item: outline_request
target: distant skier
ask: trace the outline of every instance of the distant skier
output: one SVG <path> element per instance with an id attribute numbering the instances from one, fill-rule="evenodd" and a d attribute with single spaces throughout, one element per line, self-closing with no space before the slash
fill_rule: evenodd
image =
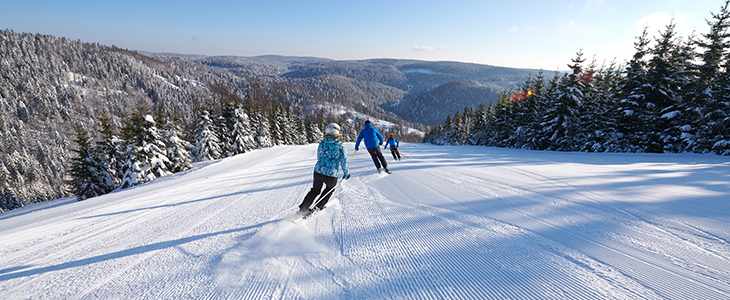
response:
<path id="1" fill-rule="evenodd" d="M 319 144 L 317 152 L 317 162 L 314 167 L 313 186 L 299 206 L 299 214 L 304 215 L 309 215 L 317 211 L 322 210 L 332 194 L 337 183 L 338 171 L 340 167 L 344 173 L 344 180 L 349 179 L 350 177 L 346 150 L 342 142 L 343 138 L 340 132 L 340 126 L 335 123 L 330 123 L 326 128 L 324 138 Z M 317 204 L 310 209 L 316 197 L 321 194 L 323 195 Z M 323 183 L 326 187 L 322 190 Z"/>
<path id="2" fill-rule="evenodd" d="M 379 172 L 381 172 L 381 165 L 385 172 L 390 173 L 387 166 L 387 163 L 379 147 L 383 144 L 383 136 L 374 128 L 368 119 L 365 123 L 365 127 L 360 132 L 357 139 L 355 147 L 355 151 L 358 151 L 360 142 L 364 140 L 364 143 L 375 165 Z"/>
<path id="3" fill-rule="evenodd" d="M 398 148 L 399 144 L 399 141 L 395 139 L 393 134 L 391 133 L 388 140 L 385 144 L 383 149 L 386 149 L 390 144 L 390 151 L 395 160 L 399 161 L 401 160 L 401 156 L 397 148 Z"/>

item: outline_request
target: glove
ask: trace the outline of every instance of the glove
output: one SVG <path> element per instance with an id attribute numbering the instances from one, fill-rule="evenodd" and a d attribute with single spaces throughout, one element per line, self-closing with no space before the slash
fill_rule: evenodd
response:
<path id="1" fill-rule="evenodd" d="M 345 173 L 347 174 L 344 174 L 343 178 L 344 180 L 348 180 L 350 178 L 350 174 L 349 173 Z"/>
<path id="2" fill-rule="evenodd" d="M 360 148 L 355 148 L 355 151 L 358 151 L 359 149 Z"/>
<path id="3" fill-rule="evenodd" d="M 378 144 L 381 146 L 384 144 L 380 143 Z"/>

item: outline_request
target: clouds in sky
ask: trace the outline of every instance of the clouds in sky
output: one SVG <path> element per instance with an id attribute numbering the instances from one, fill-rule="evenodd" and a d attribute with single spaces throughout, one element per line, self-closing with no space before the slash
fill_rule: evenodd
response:
<path id="1" fill-rule="evenodd" d="M 659 30 L 663 31 L 666 27 L 668 25 L 674 20 L 674 24 L 678 27 L 687 27 L 689 22 L 685 16 L 681 15 L 670 15 L 666 13 L 662 12 L 657 12 L 642 18 L 634 23 L 634 27 L 644 28 L 642 27 L 647 26 L 652 29 Z"/>
<path id="2" fill-rule="evenodd" d="M 414 45 L 413 49 L 412 47 L 412 52 L 416 53 L 427 52 L 433 52 L 442 51 L 448 49 L 448 47 L 443 47 L 435 48 L 426 46 Z"/>

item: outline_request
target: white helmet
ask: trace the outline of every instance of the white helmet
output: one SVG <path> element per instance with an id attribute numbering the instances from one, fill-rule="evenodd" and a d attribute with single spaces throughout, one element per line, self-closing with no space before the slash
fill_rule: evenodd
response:
<path id="1" fill-rule="evenodd" d="M 339 134 L 340 132 L 340 127 L 338 124 L 334 123 L 329 123 L 331 124 L 328 124 L 325 130 L 325 133 L 328 134 Z"/>

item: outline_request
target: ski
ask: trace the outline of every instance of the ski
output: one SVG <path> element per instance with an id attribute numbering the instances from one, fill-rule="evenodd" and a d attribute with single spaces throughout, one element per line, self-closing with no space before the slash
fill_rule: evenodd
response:
<path id="1" fill-rule="evenodd" d="M 303 219 L 307 219 L 318 212 L 322 210 L 316 208 L 315 209 L 311 209 L 301 218 Z"/>

